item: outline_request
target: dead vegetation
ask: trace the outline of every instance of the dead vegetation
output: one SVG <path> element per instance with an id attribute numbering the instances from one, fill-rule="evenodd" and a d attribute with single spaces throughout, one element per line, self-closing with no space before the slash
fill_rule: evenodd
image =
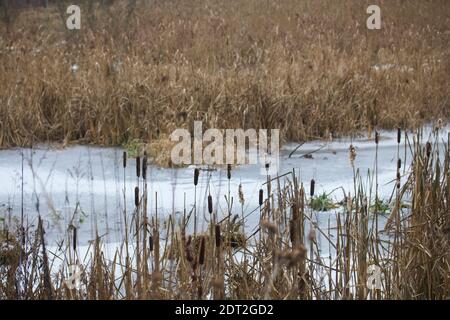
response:
<path id="1" fill-rule="evenodd" d="M 24 146 L 43 141 L 90 143 L 105 145 L 125 144 L 134 139 L 147 142 L 166 137 L 176 128 L 187 127 L 195 120 L 202 120 L 205 127 L 228 128 L 280 128 L 284 140 L 304 140 L 332 135 L 353 134 L 361 129 L 371 132 L 374 128 L 415 127 L 425 121 L 449 116 L 449 38 L 448 1 L 378 1 L 382 9 L 383 28 L 379 31 L 368 31 L 365 26 L 368 1 L 266 1 L 190 1 L 78 1 L 82 9 L 82 30 L 73 32 L 65 29 L 65 1 L 59 1 L 48 8 L 25 9 L 17 13 L 3 6 L 0 42 L 0 147 Z"/>
<path id="2" fill-rule="evenodd" d="M 208 209 L 197 208 L 196 198 L 190 212 L 186 207 L 180 221 L 173 215 L 162 218 L 147 190 L 147 161 L 145 155 L 136 171 L 135 206 L 131 208 L 132 216 L 124 213 L 122 243 L 112 254 L 108 254 L 99 235 L 90 243 L 88 253 L 84 255 L 78 246 L 77 227 L 69 226 L 64 240 L 58 244 L 59 249 L 49 248 L 45 240 L 45 231 L 40 219 L 36 230 L 29 230 L 25 224 L 16 231 L 10 226 L 4 225 L 1 232 L 0 271 L 0 299 L 356 299 L 447 299 L 450 288 L 449 233 L 450 214 L 449 205 L 449 135 L 443 136 L 436 130 L 428 142 L 419 134 L 412 140 L 404 139 L 405 146 L 413 151 L 413 162 L 405 175 L 398 174 L 393 184 L 394 204 L 386 222 L 379 223 L 379 214 L 371 212 L 371 204 L 378 202 L 376 186 L 367 184 L 356 168 L 354 175 L 354 190 L 346 193 L 342 208 L 322 213 L 335 217 L 326 224 L 318 224 L 316 209 L 307 205 L 315 195 L 313 182 L 308 193 L 294 172 L 273 181 L 267 176 L 268 183 L 260 190 L 259 205 L 254 213 L 259 215 L 259 228 L 251 234 L 241 231 L 247 217 L 230 214 L 230 209 L 219 210 L 213 206 L 212 197 L 208 198 Z M 371 288 L 371 268 L 378 268 L 380 274 L 378 287 Z M 82 265 L 75 280 L 68 266 Z M 195 227 L 199 219 L 206 219 L 206 227 L 199 230 Z M 204 173 L 195 169 L 193 187 L 197 186 L 199 175 Z M 233 179 L 233 172 L 229 168 L 228 179 Z M 410 206 L 401 206 L 402 202 L 410 202 Z M 124 169 L 129 165 L 125 158 Z M 328 248 L 328 256 L 323 252 Z"/>

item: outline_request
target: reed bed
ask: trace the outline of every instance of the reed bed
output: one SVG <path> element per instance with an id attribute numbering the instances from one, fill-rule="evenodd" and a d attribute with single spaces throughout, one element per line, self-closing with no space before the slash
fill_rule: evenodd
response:
<path id="1" fill-rule="evenodd" d="M 27 146 L 37 142 L 50 141 L 65 144 L 74 142 L 104 145 L 125 145 L 135 140 L 147 143 L 166 139 L 175 128 L 186 127 L 195 120 L 202 120 L 205 128 L 279 128 L 283 139 L 293 141 L 352 134 L 363 129 L 371 132 L 376 128 L 412 128 L 432 119 L 449 119 L 449 102 L 448 15 L 450 4 L 447 0 L 423 1 L 384 0 L 376 2 L 382 9 L 382 29 L 377 31 L 366 30 L 366 9 L 373 2 L 354 0 L 341 2 L 323 0 L 241 1 L 237 0 L 223 1 L 116 1 L 70 1 L 82 5 L 82 30 L 73 32 L 65 28 L 66 11 L 69 1 L 50 1 L 49 7 L 17 10 L 1 6 L 0 46 L 0 147 Z"/>
<path id="2" fill-rule="evenodd" d="M 358 168 L 354 168 L 354 189 L 342 191 L 344 198 L 340 207 L 328 212 L 317 212 L 310 204 L 316 192 L 316 180 L 304 183 L 299 180 L 295 170 L 282 177 L 268 177 L 259 192 L 258 207 L 254 210 L 259 216 L 259 225 L 250 235 L 243 227 L 248 216 L 233 213 L 232 207 L 233 199 L 227 194 L 230 206 L 220 211 L 215 207 L 213 197 L 209 196 L 206 209 L 197 208 L 196 199 L 191 210 L 185 210 L 180 221 L 172 215 L 162 217 L 158 212 L 157 196 L 149 194 L 147 188 L 147 154 L 137 157 L 134 207 L 124 209 L 132 212 L 131 218 L 124 212 L 124 228 L 122 244 L 110 258 L 106 258 L 102 238 L 97 233 L 84 256 L 77 245 L 77 226 L 68 225 L 66 238 L 57 245 L 63 254 L 57 255 L 46 246 L 44 226 L 40 219 L 36 230 L 30 230 L 22 224 L 15 229 L 4 224 L 0 234 L 0 299 L 315 299 L 319 300 L 340 299 L 449 299 L 450 286 L 449 236 L 450 228 L 449 191 L 450 135 L 437 128 L 429 138 L 419 133 L 412 138 L 398 130 L 398 158 L 395 164 L 398 173 L 393 177 L 392 205 L 386 218 L 380 218 L 376 168 L 367 181 L 361 177 Z M 409 168 L 402 168 L 402 148 L 409 148 L 414 157 Z M 377 286 L 371 287 L 373 273 L 371 268 L 381 271 Z M 357 155 L 352 146 L 349 151 L 349 165 L 354 166 Z M 195 168 L 193 175 L 193 187 L 197 185 L 199 176 L 206 173 Z M 328 225 L 318 224 L 318 215 L 329 215 Z M 131 161 L 124 152 L 123 166 L 125 170 Z M 227 167 L 227 180 L 233 179 L 233 169 Z M 75 263 L 83 266 L 80 270 L 67 269 Z M 245 196 L 241 188 L 239 202 L 245 202 Z M 207 222 L 203 228 L 198 222 L 205 217 Z M 377 132 L 374 143 L 379 144 Z"/>

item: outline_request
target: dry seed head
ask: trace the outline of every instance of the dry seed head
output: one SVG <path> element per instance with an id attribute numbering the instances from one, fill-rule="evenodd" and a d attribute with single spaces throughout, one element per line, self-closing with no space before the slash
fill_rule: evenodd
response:
<path id="1" fill-rule="evenodd" d="M 430 142 L 427 142 L 426 145 L 426 154 L 428 158 L 430 157 L 432 149 L 432 146 Z"/>
<path id="2" fill-rule="evenodd" d="M 259 192 L 259 206 L 262 206 L 263 202 L 263 198 L 264 198 L 263 194 L 264 194 L 262 189 L 260 189 Z"/>
<path id="3" fill-rule="evenodd" d="M 200 265 L 203 265 L 205 261 L 205 237 L 202 236 L 201 239 L 200 245 L 199 262 Z"/>
<path id="4" fill-rule="evenodd" d="M 397 143 L 400 144 L 401 140 L 401 130 L 399 127 L 397 130 Z"/>
<path id="5" fill-rule="evenodd" d="M 141 171 L 141 165 L 140 158 L 138 155 L 136 158 L 136 175 L 139 179 Z"/>
<path id="6" fill-rule="evenodd" d="M 200 173 L 198 168 L 195 168 L 194 173 L 194 186 L 197 186 L 198 182 L 199 174 Z"/>
<path id="7" fill-rule="evenodd" d="M 349 156 L 350 162 L 353 167 L 354 163 L 354 162 L 356 158 L 356 151 L 355 147 L 351 144 L 349 150 Z"/>
<path id="8" fill-rule="evenodd" d="M 215 227 L 215 243 L 216 247 L 220 247 L 221 243 L 221 229 L 219 224 L 216 224 Z"/>
<path id="9" fill-rule="evenodd" d="M 296 242 L 297 236 L 295 225 L 295 221 L 294 220 L 290 220 L 289 223 L 289 230 L 290 240 L 293 245 Z"/>
<path id="10" fill-rule="evenodd" d="M 242 186 L 242 184 L 239 184 L 238 190 L 239 202 L 243 205 L 245 202 Z"/>
<path id="11" fill-rule="evenodd" d="M 227 179 L 230 180 L 231 178 L 231 164 L 228 164 L 227 167 Z"/>
<path id="12" fill-rule="evenodd" d="M 153 236 L 150 236 L 149 239 L 149 249 L 151 253 L 153 250 Z"/>
<path id="13" fill-rule="evenodd" d="M 211 215 L 213 211 L 213 207 L 212 196 L 210 195 L 208 195 L 208 210 Z"/>
<path id="14" fill-rule="evenodd" d="M 77 238 L 77 228 L 75 227 L 73 227 L 73 247 L 74 251 L 76 250 Z"/>
<path id="15" fill-rule="evenodd" d="M 379 138 L 380 136 L 378 131 L 376 131 L 375 134 L 375 143 L 378 144 L 379 144 Z"/>
<path id="16" fill-rule="evenodd" d="M 127 162 L 127 153 L 125 150 L 123 153 L 123 168 L 126 168 Z"/>
<path id="17" fill-rule="evenodd" d="M 143 179 L 145 179 L 146 181 L 147 175 L 147 169 L 148 161 L 147 154 L 148 153 L 144 152 L 144 155 L 142 163 L 142 175 Z"/>
<path id="18" fill-rule="evenodd" d="M 313 197 L 315 192 L 315 181 L 316 180 L 312 179 L 310 185 L 310 196 Z"/>
<path id="19" fill-rule="evenodd" d="M 135 189 L 135 206 L 138 207 L 139 205 L 139 187 L 136 186 Z"/>

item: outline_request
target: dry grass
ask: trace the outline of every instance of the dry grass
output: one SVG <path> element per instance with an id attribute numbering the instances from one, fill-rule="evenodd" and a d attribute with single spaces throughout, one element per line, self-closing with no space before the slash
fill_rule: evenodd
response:
<path id="1" fill-rule="evenodd" d="M 165 220 L 158 215 L 157 206 L 148 195 L 144 173 L 137 182 L 137 195 L 131 221 L 125 222 L 123 244 L 107 259 L 99 236 L 91 242 L 89 253 L 84 259 L 77 245 L 76 230 L 70 226 L 58 252 L 46 248 L 43 226 L 40 222 L 35 233 L 23 233 L 3 228 L 1 233 L 4 250 L 0 251 L 0 299 L 280 299 L 447 299 L 450 289 L 449 233 L 450 229 L 449 191 L 450 135 L 442 137 L 437 130 L 424 148 L 424 138 L 419 135 L 410 143 L 405 139 L 404 144 L 413 151 L 413 162 L 406 175 L 393 184 L 394 192 L 393 205 L 387 224 L 378 224 L 378 215 L 370 209 L 379 192 L 372 181 L 370 186 L 355 168 L 353 191 L 346 193 L 342 208 L 330 214 L 336 217 L 333 224 L 318 224 L 315 210 L 307 205 L 315 194 L 313 190 L 308 194 L 294 172 L 284 178 L 272 181 L 267 177 L 267 193 L 262 190 L 259 209 L 260 228 L 254 233 L 245 235 L 240 231 L 243 220 L 238 216 L 230 217 L 228 211 L 218 213 L 211 205 L 205 213 L 195 206 L 189 213 L 186 209 L 180 222 L 171 215 Z M 68 284 L 67 266 L 77 262 L 83 263 L 84 271 L 80 276 L 80 288 L 71 288 Z M 380 288 L 369 290 L 367 286 L 369 264 L 377 266 L 381 270 Z M 201 232 L 190 234 L 187 226 L 197 217 L 207 216 L 209 220 L 206 228 Z M 445 146 L 438 147 L 437 141 L 446 140 Z M 329 249 L 329 257 L 324 257 L 323 251 Z M 16 249 L 20 242 L 25 250 Z M 411 206 L 401 205 L 407 201 Z"/>
<path id="2" fill-rule="evenodd" d="M 2 19 L 0 37 L 0 147 L 23 146 L 39 141 L 79 142 L 106 145 L 124 144 L 133 139 L 149 142 L 168 135 L 176 127 L 188 127 L 193 120 L 203 120 L 205 127 L 230 128 L 280 128 L 284 139 L 303 140 L 321 136 L 349 134 L 378 127 L 414 127 L 427 120 L 439 118 L 448 119 L 449 113 L 449 2 L 445 0 L 377 1 L 382 8 L 383 26 L 382 31 L 368 31 L 365 26 L 367 6 L 373 2 L 356 0 L 338 1 L 296 1 L 292 0 L 272 1 L 187 1 L 169 0 L 165 1 L 113 1 L 112 5 L 91 1 L 82 1 L 82 31 L 76 32 L 65 31 L 64 2 L 46 9 L 25 10 Z M 371 66 L 389 64 L 397 66 L 386 71 L 376 71 Z M 80 66 L 76 73 L 70 72 L 73 64 Z"/>

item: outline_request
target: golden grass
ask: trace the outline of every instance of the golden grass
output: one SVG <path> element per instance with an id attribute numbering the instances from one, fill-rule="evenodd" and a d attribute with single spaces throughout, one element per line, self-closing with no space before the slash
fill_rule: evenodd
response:
<path id="1" fill-rule="evenodd" d="M 414 127 L 425 121 L 441 118 L 447 121 L 449 114 L 449 17 L 450 3 L 445 0 L 377 1 L 382 9 L 383 27 L 381 31 L 368 31 L 365 26 L 369 1 L 350 0 L 344 1 L 311 0 L 251 1 L 191 1 L 170 0 L 166 1 L 116 1 L 111 6 L 82 0 L 82 30 L 74 33 L 65 29 L 63 1 L 46 9 L 24 10 L 8 24 L 0 24 L 0 147 L 22 146 L 41 141 L 92 143 L 103 145 L 124 144 L 133 139 L 149 142 L 169 135 L 176 127 L 188 127 L 193 120 L 202 120 L 205 127 L 230 128 L 280 128 L 284 139 L 299 140 L 353 133 L 378 127 Z M 372 66 L 390 64 L 397 66 L 384 71 L 375 71 Z M 73 64 L 80 66 L 76 73 L 70 72 Z"/>

